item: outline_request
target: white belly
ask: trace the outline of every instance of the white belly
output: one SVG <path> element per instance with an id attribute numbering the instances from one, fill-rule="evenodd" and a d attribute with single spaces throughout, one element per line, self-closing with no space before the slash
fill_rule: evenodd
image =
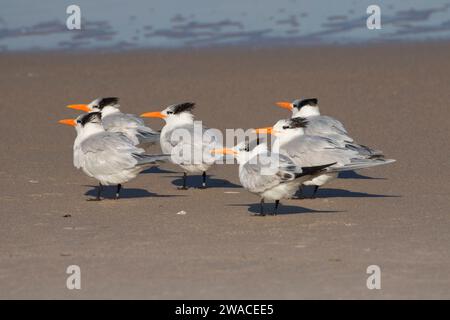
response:
<path id="1" fill-rule="evenodd" d="M 263 199 L 268 201 L 272 201 L 291 198 L 296 192 L 298 190 L 299 184 L 298 182 L 289 182 L 291 183 L 286 183 L 280 184 L 272 188 L 265 191 L 260 194 Z"/>
<path id="2" fill-rule="evenodd" d="M 94 178 L 99 181 L 103 185 L 113 185 L 122 184 L 127 182 L 135 178 L 143 168 L 141 167 L 137 167 L 125 170 L 121 170 L 113 174 L 101 174 L 97 173 L 90 169 L 89 165 L 82 167 L 83 172 L 89 176 Z"/>
<path id="3" fill-rule="evenodd" d="M 326 173 L 328 174 L 323 174 L 316 177 L 310 180 L 303 182 L 303 185 L 310 186 L 312 185 L 317 186 L 321 186 L 337 178 L 338 174 L 339 173 Z"/>
<path id="4" fill-rule="evenodd" d="M 210 166 L 209 164 L 190 164 L 186 165 L 180 164 L 179 166 L 185 170 L 186 171 L 192 173 L 201 173 L 208 170 Z"/>

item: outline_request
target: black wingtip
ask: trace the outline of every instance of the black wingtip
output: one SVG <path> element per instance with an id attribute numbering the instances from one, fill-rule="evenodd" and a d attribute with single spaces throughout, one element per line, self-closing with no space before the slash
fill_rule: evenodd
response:
<path id="1" fill-rule="evenodd" d="M 300 168 L 302 169 L 301 177 L 302 176 L 307 175 L 311 175 L 316 174 L 321 172 L 325 169 L 336 164 L 336 162 L 333 163 L 324 165 L 315 166 L 305 167 Z"/>

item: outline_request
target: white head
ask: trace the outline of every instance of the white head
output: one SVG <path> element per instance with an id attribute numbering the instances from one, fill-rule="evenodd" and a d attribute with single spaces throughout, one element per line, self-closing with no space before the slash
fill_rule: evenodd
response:
<path id="1" fill-rule="evenodd" d="M 100 112 L 92 112 L 83 115 L 77 118 L 77 126 L 80 126 L 80 130 L 79 135 L 83 140 L 93 134 L 104 131 L 101 120 L 102 116 Z"/>
<path id="2" fill-rule="evenodd" d="M 279 146 L 284 144 L 296 138 L 305 134 L 304 129 L 308 123 L 307 119 L 298 117 L 297 118 L 283 119 L 278 121 L 273 127 L 269 127 L 256 129 L 257 134 L 270 134 L 276 137 L 274 146 Z"/>
<path id="3" fill-rule="evenodd" d="M 120 105 L 119 104 L 119 98 L 115 97 L 107 97 L 105 98 L 98 98 L 94 100 L 88 104 L 79 104 L 69 105 L 68 108 L 79 110 L 86 112 L 101 112 L 103 116 L 110 113 L 119 112 Z"/>
<path id="4" fill-rule="evenodd" d="M 268 151 L 267 143 L 261 143 L 257 145 L 256 140 L 250 141 L 243 141 L 232 148 L 215 149 L 211 151 L 213 154 L 230 155 L 236 159 L 238 164 L 243 164 L 247 162 L 252 158 L 257 155 Z"/>
<path id="5" fill-rule="evenodd" d="M 104 131 L 101 121 L 101 112 L 90 112 L 92 113 L 83 114 L 79 116 L 75 119 L 68 119 L 60 120 L 59 123 L 67 125 L 74 127 L 77 133 L 77 136 L 75 140 L 77 144 L 92 134 Z"/>
<path id="6" fill-rule="evenodd" d="M 146 118 L 159 118 L 164 119 L 167 124 L 184 123 L 189 122 L 187 123 L 193 122 L 194 117 L 191 111 L 194 109 L 195 103 L 189 102 L 184 103 L 175 104 L 168 107 L 161 111 L 153 112 L 149 112 L 141 114 L 141 117 Z"/>
<path id="7" fill-rule="evenodd" d="M 292 117 L 301 117 L 306 118 L 312 116 L 320 115 L 320 112 L 318 104 L 318 99 L 314 98 L 309 98 L 307 99 L 297 99 L 291 102 L 279 102 L 276 104 L 280 107 L 288 109 L 292 111 Z"/>

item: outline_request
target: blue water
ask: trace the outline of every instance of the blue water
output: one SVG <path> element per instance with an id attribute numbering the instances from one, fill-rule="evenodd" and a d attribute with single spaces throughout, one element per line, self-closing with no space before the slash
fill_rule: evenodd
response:
<path id="1" fill-rule="evenodd" d="M 326 1 L 276 0 L 188 0 L 182 1 L 164 0 L 132 0 L 128 1 L 110 0 L 45 0 L 41 1 L 9 0 L 0 0 L 0 51 L 79 50 L 92 49 L 165 48 L 222 46 L 227 45 L 268 46 L 287 45 L 344 44 L 382 42 L 442 40 L 450 40 L 450 0 L 419 1 L 415 0 L 358 1 L 352 0 Z M 81 30 L 67 30 L 66 25 L 66 7 L 71 4 L 80 5 L 82 18 Z M 381 7 L 381 30 L 368 30 L 366 26 L 366 7 L 374 3 Z"/>

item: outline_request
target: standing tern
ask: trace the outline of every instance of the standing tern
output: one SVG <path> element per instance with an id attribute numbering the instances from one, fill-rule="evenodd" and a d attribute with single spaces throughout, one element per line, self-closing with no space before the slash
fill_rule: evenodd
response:
<path id="1" fill-rule="evenodd" d="M 79 169 L 81 168 L 85 174 L 99 181 L 96 198 L 87 200 L 101 200 L 102 187 L 109 185 L 117 185 L 116 195 L 115 200 L 119 198 L 120 191 L 123 183 L 127 182 L 136 177 L 139 173 L 157 162 L 168 160 L 169 155 L 150 155 L 144 153 L 144 149 L 136 147 L 132 141 L 123 133 L 106 131 L 102 125 L 100 112 L 91 112 L 80 116 L 76 119 L 67 119 L 59 121 L 62 124 L 73 126 L 76 128 L 77 134 L 73 147 L 74 153 L 74 166 Z"/>
<path id="2" fill-rule="evenodd" d="M 268 133 L 275 136 L 275 140 L 273 144 L 273 149 L 291 158 L 297 165 L 308 166 L 312 166 L 331 163 L 336 163 L 331 168 L 340 168 L 344 171 L 362 169 L 391 163 L 396 161 L 392 159 L 385 159 L 383 154 L 371 154 L 367 152 L 367 147 L 362 146 L 352 143 L 345 144 L 327 137 L 307 135 L 306 133 L 309 123 L 309 119 L 299 118 L 292 118 L 290 119 L 280 120 L 272 127 L 256 129 L 256 133 Z M 304 181 L 302 185 L 307 185 L 314 186 L 314 193 L 312 198 L 314 198 L 319 187 L 332 180 L 337 177 L 337 172 L 328 172 Z"/>
<path id="3" fill-rule="evenodd" d="M 297 99 L 291 102 L 276 102 L 277 106 L 291 110 L 293 118 L 299 117 L 308 119 L 309 124 L 305 131 L 306 135 L 320 136 L 324 136 L 338 141 L 353 142 L 353 139 L 348 134 L 343 124 L 339 121 L 331 117 L 321 115 L 318 104 L 318 99 L 314 98 L 309 98 L 307 99 Z"/>
<path id="4" fill-rule="evenodd" d="M 202 189 L 206 188 L 206 172 L 215 161 L 214 157 L 212 157 L 210 151 L 214 148 L 221 146 L 221 144 L 211 132 L 205 126 L 194 123 L 194 117 L 192 113 L 195 103 L 189 102 L 184 103 L 175 104 L 168 107 L 161 111 L 143 113 L 140 117 L 149 118 L 160 118 L 165 120 L 165 124 L 161 131 L 160 138 L 160 143 L 163 154 L 171 154 L 172 162 L 180 166 L 184 170 L 183 177 L 183 186 L 178 189 L 187 190 L 186 182 L 187 178 L 187 172 L 194 173 L 202 173 Z"/>
<path id="5" fill-rule="evenodd" d="M 79 110 L 86 112 L 101 112 L 102 116 L 102 124 L 106 131 L 113 132 L 119 132 L 125 134 L 135 145 L 146 146 L 153 144 L 159 140 L 159 133 L 146 126 L 143 120 L 137 116 L 132 114 L 125 114 L 120 111 L 119 98 L 113 97 L 109 97 L 105 98 L 98 98 L 88 104 L 79 104 L 69 105 L 68 108 Z"/>
<path id="6" fill-rule="evenodd" d="M 332 169 L 329 169 L 334 163 L 316 166 L 300 166 L 287 156 L 268 151 L 266 143 L 261 143 L 251 150 L 248 142 L 243 142 L 232 148 L 214 149 L 212 153 L 234 156 L 239 164 L 239 178 L 241 183 L 244 188 L 253 193 L 257 194 L 261 197 L 260 206 L 260 216 L 264 216 L 264 200 L 275 201 L 275 206 L 273 215 L 276 215 L 280 200 L 292 197 L 303 182 Z"/>

